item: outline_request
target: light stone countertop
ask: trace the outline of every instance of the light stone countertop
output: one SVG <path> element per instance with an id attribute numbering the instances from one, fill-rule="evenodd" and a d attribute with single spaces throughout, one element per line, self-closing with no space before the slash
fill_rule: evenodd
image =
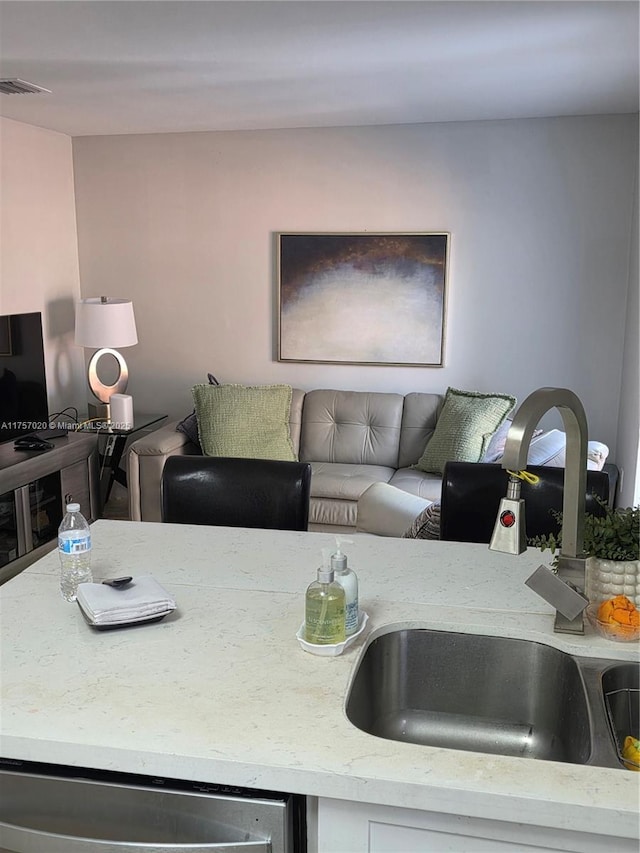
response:
<path id="1" fill-rule="evenodd" d="M 12 758 L 275 790 L 601 833 L 637 838 L 640 775 L 619 770 L 426 747 L 376 738 L 357 729 L 346 719 L 344 704 L 350 680 L 368 635 L 389 624 L 491 634 L 537 640 L 575 654 L 638 661 L 638 644 L 614 643 L 588 633 L 583 637 L 553 634 L 553 611 L 523 583 L 542 560 L 537 549 L 517 557 L 492 552 L 480 545 L 390 539 L 359 535 L 343 548 L 359 578 L 361 607 L 370 615 L 366 635 L 340 657 L 326 658 L 305 653 L 294 638 L 303 616 L 305 590 L 321 561 L 321 549 L 336 544 L 331 534 L 231 529 L 100 520 L 92 525 L 94 578 L 151 574 L 176 598 L 178 610 L 159 623 L 101 632 L 88 627 L 76 605 L 63 602 L 58 591 L 59 558 L 54 551 L 0 588 L 0 755 Z"/>

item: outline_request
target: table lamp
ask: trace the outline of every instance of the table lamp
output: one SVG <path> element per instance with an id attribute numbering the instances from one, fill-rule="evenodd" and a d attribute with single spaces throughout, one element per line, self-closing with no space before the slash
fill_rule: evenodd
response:
<path id="1" fill-rule="evenodd" d="M 89 418 L 110 419 L 110 397 L 116 393 L 122 394 L 126 389 L 128 382 L 128 369 L 124 358 L 115 348 L 129 347 L 138 343 L 138 339 L 132 302 L 128 300 L 102 296 L 94 298 L 83 299 L 76 303 L 75 345 L 97 349 L 89 362 L 88 371 L 88 385 L 99 403 L 88 403 Z M 110 355 L 118 362 L 118 377 L 113 385 L 105 385 L 98 376 L 98 363 L 104 355 Z"/>

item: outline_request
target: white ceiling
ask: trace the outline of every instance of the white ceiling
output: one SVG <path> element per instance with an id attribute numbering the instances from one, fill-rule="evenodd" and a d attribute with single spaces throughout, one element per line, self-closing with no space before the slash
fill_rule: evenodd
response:
<path id="1" fill-rule="evenodd" d="M 18 77 L 53 91 L 50 95 L 0 95 L 0 115 L 75 136 L 132 133 L 364 125 L 637 112 L 639 94 L 639 0 L 593 0 L 415 1 L 391 0 L 103 0 L 0 0 L 0 77 Z"/>

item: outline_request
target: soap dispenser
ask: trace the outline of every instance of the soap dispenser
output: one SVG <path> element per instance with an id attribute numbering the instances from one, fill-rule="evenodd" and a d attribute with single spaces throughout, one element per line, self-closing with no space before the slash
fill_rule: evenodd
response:
<path id="1" fill-rule="evenodd" d="M 342 586 L 345 592 L 345 632 L 347 637 L 356 633 L 359 625 L 359 612 L 358 581 L 356 573 L 348 566 L 347 556 L 341 550 L 342 541 L 350 543 L 353 541 L 336 536 L 336 551 L 331 557 L 331 566 L 335 574 L 335 581 Z"/>
<path id="2" fill-rule="evenodd" d="M 334 581 L 334 571 L 326 560 L 317 572 L 317 581 L 312 582 L 307 589 L 305 600 L 305 640 L 309 643 L 321 645 L 338 644 L 344 642 L 346 638 L 345 629 L 345 592 L 342 586 Z"/>

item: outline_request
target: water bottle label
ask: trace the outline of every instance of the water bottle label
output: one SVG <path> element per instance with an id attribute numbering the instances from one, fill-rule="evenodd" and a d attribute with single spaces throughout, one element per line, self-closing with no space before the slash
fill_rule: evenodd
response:
<path id="1" fill-rule="evenodd" d="M 91 539 L 90 535 L 74 538 L 65 538 L 59 537 L 58 543 L 60 552 L 72 555 L 82 554 L 91 550 Z"/>
<path id="2" fill-rule="evenodd" d="M 358 626 L 359 613 L 358 600 L 356 600 L 347 604 L 345 618 L 345 628 L 347 633 L 351 633 L 356 631 Z"/>

